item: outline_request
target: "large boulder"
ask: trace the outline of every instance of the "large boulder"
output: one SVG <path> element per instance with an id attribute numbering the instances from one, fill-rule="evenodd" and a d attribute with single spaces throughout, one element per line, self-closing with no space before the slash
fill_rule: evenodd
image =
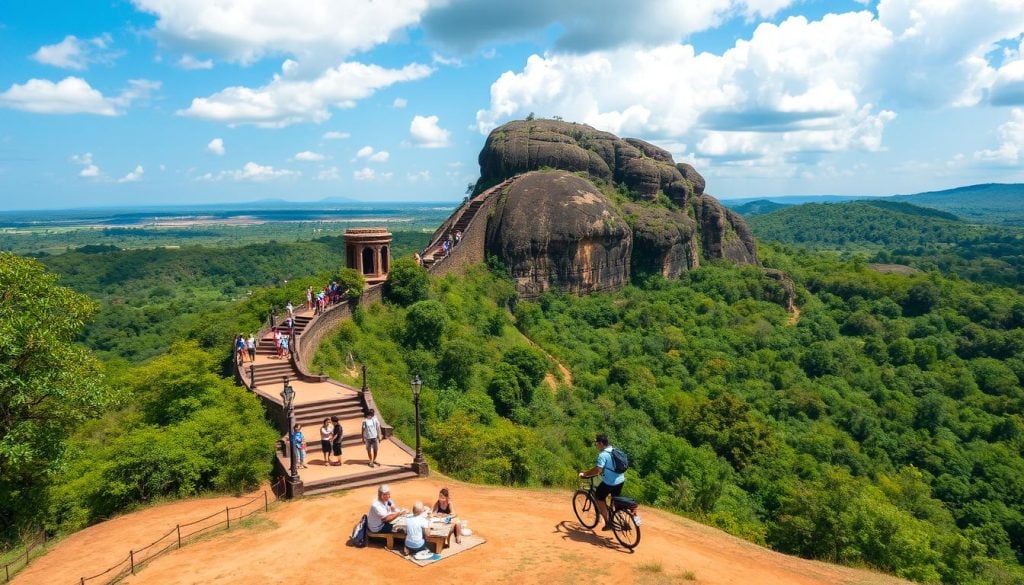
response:
<path id="1" fill-rule="evenodd" d="M 523 175 L 500 193 L 487 226 L 486 251 L 502 258 L 514 280 L 521 295 L 527 298 L 536 296 L 551 288 L 579 294 L 620 288 L 628 282 L 632 239 L 630 227 L 602 193 L 588 180 L 565 171 L 540 171 Z"/>
<path id="2" fill-rule="evenodd" d="M 481 176 L 476 187 L 477 194 L 512 177 L 497 197 L 488 222 L 485 246 L 488 253 L 501 257 L 515 279 L 521 296 L 533 297 L 551 288 L 577 293 L 616 289 L 626 284 L 632 276 L 659 274 L 670 279 L 699 266 L 702 259 L 721 259 L 758 265 L 755 241 L 745 221 L 705 192 L 705 179 L 688 163 L 675 163 L 670 153 L 641 139 L 621 138 L 585 125 L 554 120 L 523 120 L 510 122 L 492 131 L 479 157 Z"/>
<path id="3" fill-rule="evenodd" d="M 693 192 L 667 151 L 639 139 L 622 139 L 610 133 L 597 130 L 587 125 L 551 120 L 521 120 L 507 123 L 491 132 L 478 158 L 482 174 L 476 188 L 480 191 L 516 174 L 548 168 L 587 173 L 594 179 L 609 184 L 613 182 L 622 185 L 639 199 L 653 201 L 661 190 L 680 205 L 686 204 L 686 195 Z"/>

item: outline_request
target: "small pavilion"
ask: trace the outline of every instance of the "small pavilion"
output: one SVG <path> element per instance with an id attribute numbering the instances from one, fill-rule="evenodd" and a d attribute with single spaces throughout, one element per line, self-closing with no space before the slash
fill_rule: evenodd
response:
<path id="1" fill-rule="evenodd" d="M 369 227 L 367 228 L 349 228 L 345 230 L 344 235 L 346 250 L 346 266 L 358 270 L 364 277 L 368 285 L 380 283 L 386 281 L 391 261 L 390 254 L 392 235 L 388 229 L 383 227 Z"/>

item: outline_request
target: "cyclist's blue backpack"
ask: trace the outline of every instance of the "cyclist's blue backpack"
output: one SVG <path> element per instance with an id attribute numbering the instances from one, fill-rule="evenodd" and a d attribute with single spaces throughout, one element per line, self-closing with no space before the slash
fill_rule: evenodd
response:
<path id="1" fill-rule="evenodd" d="M 624 473 L 629 467 L 629 461 L 627 456 L 624 452 L 617 448 L 613 447 L 610 453 L 612 470 L 616 473 Z"/>

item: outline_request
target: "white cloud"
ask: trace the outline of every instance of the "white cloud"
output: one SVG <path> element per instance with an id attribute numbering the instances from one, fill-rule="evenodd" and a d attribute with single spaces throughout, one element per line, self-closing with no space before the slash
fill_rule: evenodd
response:
<path id="1" fill-rule="evenodd" d="M 249 64 L 265 56 L 285 54 L 313 58 L 321 57 L 334 59 L 367 49 L 387 41 L 404 28 L 417 23 L 429 0 L 306 0 L 299 10 L 292 5 L 274 0 L 131 0 L 138 9 L 156 16 L 155 34 L 164 45 L 190 52 L 215 54 L 232 61 Z"/>
<path id="2" fill-rule="evenodd" d="M 208 144 L 206 148 L 208 152 L 210 152 L 216 155 L 221 156 L 225 154 L 225 150 L 224 143 L 223 139 L 219 138 L 213 138 Z"/>
<path id="3" fill-rule="evenodd" d="M 403 98 L 395 98 L 393 102 L 392 107 L 398 109 L 405 108 L 408 103 L 407 99 Z"/>
<path id="4" fill-rule="evenodd" d="M 214 181 L 228 180 L 243 181 L 264 182 L 277 179 L 300 176 L 302 173 L 285 169 L 277 169 L 268 165 L 262 165 L 252 162 L 247 162 L 241 169 L 222 171 L 217 174 L 207 173 L 197 178 L 197 180 Z"/>
<path id="5" fill-rule="evenodd" d="M 36 113 L 59 114 L 85 113 L 112 116 L 118 115 L 119 111 L 112 100 L 103 96 L 101 92 L 92 88 L 85 80 L 72 76 L 55 83 L 48 80 L 32 79 L 23 84 L 14 84 L 5 92 L 0 95 L 0 105 L 15 109 Z"/>
<path id="6" fill-rule="evenodd" d="M 85 70 L 91 63 L 110 63 L 119 56 L 119 53 L 107 50 L 113 38 L 108 33 L 89 39 L 80 39 L 73 35 L 68 35 L 59 43 L 40 47 L 30 58 L 40 63 L 62 68 L 78 70 Z"/>
<path id="7" fill-rule="evenodd" d="M 187 70 L 203 70 L 212 69 L 214 65 L 212 59 L 208 59 L 200 60 L 190 54 L 185 54 L 177 62 L 178 67 Z"/>
<path id="8" fill-rule="evenodd" d="M 317 162 L 325 160 L 327 158 L 325 155 L 307 150 L 298 153 L 294 156 L 294 160 L 298 161 L 309 162 Z"/>
<path id="9" fill-rule="evenodd" d="M 1003 0 L 881 0 L 877 8 L 879 24 L 889 31 L 895 42 L 885 56 L 885 66 L 875 70 L 876 77 L 869 82 L 898 104 L 922 107 L 939 107 L 950 104 L 962 106 L 976 105 L 993 81 L 994 71 L 987 58 L 1000 40 L 1016 38 L 1024 32 L 1024 2 Z"/>
<path id="10" fill-rule="evenodd" d="M 997 148 L 978 151 L 974 153 L 973 158 L 976 163 L 989 166 L 1016 166 L 1024 161 L 1024 108 L 1013 108 L 1009 120 L 998 128 L 997 133 L 1001 141 Z"/>
<path id="11" fill-rule="evenodd" d="M 425 65 L 411 64 L 399 69 L 387 69 L 376 65 L 348 62 L 328 69 L 315 79 L 302 79 L 291 61 L 286 61 L 282 68 L 282 73 L 275 76 L 269 84 L 255 89 L 239 86 L 227 88 L 206 98 L 194 98 L 189 108 L 177 112 L 182 115 L 230 124 L 252 124 L 262 127 L 278 128 L 301 122 L 323 122 L 331 117 L 330 108 L 353 108 L 358 100 L 366 98 L 379 89 L 401 82 L 421 79 L 431 74 L 433 69 Z"/>
<path id="12" fill-rule="evenodd" d="M 1004 52 L 1004 61 L 998 70 L 994 71 L 992 77 L 991 101 L 993 105 L 1024 105 L 1024 39 L 1017 49 L 1009 49 Z"/>
<path id="13" fill-rule="evenodd" d="M 353 174 L 354 179 L 358 181 L 371 181 L 375 179 L 376 174 L 373 168 L 365 167 L 364 168 L 356 171 Z"/>
<path id="14" fill-rule="evenodd" d="M 447 57 L 436 52 L 432 54 L 432 63 L 440 65 L 456 67 L 460 67 L 464 64 L 460 59 L 452 57 Z"/>
<path id="15" fill-rule="evenodd" d="M 340 179 L 340 172 L 338 168 L 334 166 L 328 168 L 320 170 L 317 174 L 316 179 L 322 181 L 331 181 Z"/>
<path id="16" fill-rule="evenodd" d="M 443 148 L 449 145 L 450 132 L 440 127 L 438 116 L 422 116 L 416 115 L 413 119 L 410 125 L 410 132 L 414 145 L 424 148 Z"/>
<path id="17" fill-rule="evenodd" d="M 142 178 L 144 173 L 144 169 L 141 165 L 137 165 L 134 170 L 128 173 L 124 176 L 122 178 L 118 179 L 118 183 L 135 182 L 140 181 Z"/>
<path id="18" fill-rule="evenodd" d="M 83 167 L 78 176 L 85 178 L 98 178 L 102 176 L 102 173 L 98 166 L 93 162 L 92 154 L 88 152 L 82 155 L 73 155 L 70 157 L 70 161 Z"/>
<path id="19" fill-rule="evenodd" d="M 389 160 L 390 156 L 389 152 L 385 151 L 376 151 L 370 146 L 364 146 L 357 151 L 356 155 L 356 159 L 365 159 L 370 162 L 381 163 L 387 162 Z"/>
<path id="20" fill-rule="evenodd" d="M 352 135 L 350 133 L 341 131 L 328 131 L 323 134 L 322 138 L 326 140 L 336 140 L 347 139 Z"/>
<path id="21" fill-rule="evenodd" d="M 412 183 L 423 182 L 429 182 L 432 178 L 429 170 L 424 170 L 413 173 L 407 173 L 407 180 Z"/>
<path id="22" fill-rule="evenodd" d="M 1018 54 L 1011 55 L 997 72 L 986 59 L 995 42 L 1024 33 L 1024 3 L 983 0 L 985 10 L 966 0 L 950 0 L 940 3 L 921 0 L 881 0 L 878 19 L 870 11 L 827 15 L 814 22 L 799 16 L 757 26 L 749 39 L 740 40 L 722 54 L 697 53 L 691 45 L 674 42 L 653 47 L 629 46 L 583 54 L 553 52 L 529 57 L 522 71 L 508 71 L 492 83 L 490 107 L 477 112 L 477 128 L 484 134 L 502 122 L 534 112 L 542 116 L 559 115 L 622 135 L 640 136 L 656 142 L 696 145 L 694 152 L 674 154 L 700 157 L 736 167 L 813 161 L 824 153 L 851 150 L 882 151 L 884 127 L 895 118 L 894 105 L 922 107 L 966 106 L 977 102 L 997 79 L 1002 80 L 1003 96 L 1013 95 L 1019 78 L 1024 101 L 1024 65 L 1013 65 Z M 775 11 L 779 4 L 747 2 L 745 14 Z M 1002 16 L 992 23 L 992 13 Z"/>

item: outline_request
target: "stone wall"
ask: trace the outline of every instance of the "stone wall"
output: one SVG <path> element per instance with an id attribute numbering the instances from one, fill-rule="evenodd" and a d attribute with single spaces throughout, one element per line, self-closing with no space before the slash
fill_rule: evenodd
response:
<path id="1" fill-rule="evenodd" d="M 341 322 L 350 319 L 352 314 L 352 304 L 343 302 L 329 307 L 324 313 L 316 317 L 296 340 L 297 348 L 293 354 L 294 364 L 301 375 L 306 378 L 314 378 L 321 382 L 319 374 L 312 371 L 312 365 L 315 354 L 324 338 L 330 334 Z M 359 301 L 359 305 L 370 305 L 382 300 L 383 283 L 367 287 Z"/>
<path id="2" fill-rule="evenodd" d="M 457 273 L 474 264 L 481 263 L 485 260 L 485 244 L 488 218 L 501 194 L 493 193 L 488 196 L 467 227 L 459 244 L 453 247 L 448 256 L 437 261 L 428 268 L 428 272 L 434 276 L 440 277 L 452 272 Z"/>

